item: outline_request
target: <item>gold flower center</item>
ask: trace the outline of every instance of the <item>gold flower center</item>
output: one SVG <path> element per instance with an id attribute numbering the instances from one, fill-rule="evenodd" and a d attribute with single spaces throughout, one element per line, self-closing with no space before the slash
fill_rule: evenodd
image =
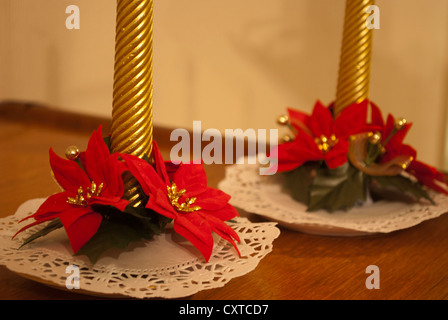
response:
<path id="1" fill-rule="evenodd" d="M 317 145 L 319 150 L 320 150 L 324 153 L 328 152 L 338 141 L 338 140 L 334 134 L 332 134 L 329 138 L 324 135 L 322 135 L 319 137 L 317 137 L 314 139 Z"/>
<path id="2" fill-rule="evenodd" d="M 192 206 L 196 200 L 198 198 L 194 197 L 190 198 L 186 198 L 184 203 L 180 204 L 179 199 L 186 193 L 186 189 L 177 190 L 177 185 L 173 182 L 172 185 L 167 187 L 168 194 L 167 194 L 171 204 L 177 211 L 184 212 L 192 212 L 196 211 L 201 210 L 201 206 Z"/>
<path id="3" fill-rule="evenodd" d="M 84 207 L 88 205 L 88 200 L 93 196 L 99 196 L 103 189 L 104 185 L 102 182 L 98 187 L 97 184 L 93 181 L 92 180 L 91 186 L 87 188 L 87 192 L 84 192 L 84 191 L 81 185 L 78 189 L 77 194 L 75 197 L 68 197 L 66 202 L 72 205 L 84 206 Z"/>

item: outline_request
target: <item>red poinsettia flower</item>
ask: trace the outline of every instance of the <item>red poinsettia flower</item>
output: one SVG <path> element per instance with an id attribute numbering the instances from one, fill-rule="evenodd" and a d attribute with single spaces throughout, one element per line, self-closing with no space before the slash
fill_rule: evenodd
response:
<path id="1" fill-rule="evenodd" d="M 381 133 L 385 150 L 384 154 L 380 158 L 380 163 L 385 163 L 400 155 L 407 155 L 412 157 L 413 159 L 406 171 L 415 177 L 420 182 L 428 187 L 433 189 L 438 192 L 448 194 L 448 189 L 446 176 L 435 168 L 429 165 L 417 160 L 417 151 L 409 145 L 403 143 L 405 137 L 413 124 L 402 120 L 399 123 L 390 113 L 388 116 L 385 124 L 380 110 L 376 105 L 372 104 L 372 116 L 373 122 L 381 128 Z"/>
<path id="2" fill-rule="evenodd" d="M 348 139 L 350 135 L 368 131 L 372 129 L 367 123 L 367 113 L 369 102 L 367 99 L 360 103 L 355 103 L 345 108 L 335 120 L 330 107 L 326 107 L 319 101 L 316 102 L 311 116 L 298 110 L 288 109 L 289 119 L 290 124 L 296 129 L 297 135 L 293 141 L 281 144 L 277 148 L 278 156 L 278 171 L 289 171 L 294 169 L 309 161 L 313 161 L 324 160 L 329 168 L 333 169 L 346 163 L 349 143 Z"/>
<path id="3" fill-rule="evenodd" d="M 424 163 L 416 160 L 414 160 L 406 170 L 415 177 L 419 181 L 423 184 L 432 189 L 438 192 L 448 195 L 448 189 L 447 180 L 446 176 L 435 168 Z"/>
<path id="4" fill-rule="evenodd" d="M 50 163 L 54 177 L 64 191 L 50 196 L 39 208 L 34 214 L 22 220 L 33 218 L 34 222 L 22 228 L 17 234 L 35 225 L 54 219 L 59 218 L 66 231 L 72 248 L 75 253 L 96 233 L 102 221 L 102 215 L 94 210 L 94 206 L 98 205 L 109 206 L 122 210 L 128 205 L 128 201 L 123 199 L 124 187 L 121 175 L 126 169 L 122 161 L 118 160 L 118 155 L 111 155 L 102 137 L 101 126 L 90 138 L 86 151 L 81 153 L 80 158 L 84 170 L 74 161 L 61 158 L 50 148 Z"/>
<path id="5" fill-rule="evenodd" d="M 146 161 L 130 155 L 121 155 L 127 165 L 129 170 L 139 182 L 143 190 L 149 197 L 146 207 L 152 209 L 158 213 L 174 220 L 174 230 L 192 243 L 202 254 L 208 262 L 213 249 L 213 242 L 212 231 L 232 244 L 239 253 L 234 241 L 240 241 L 236 232 L 224 222 L 238 215 L 236 209 L 229 204 L 230 196 L 219 190 L 207 187 L 207 180 L 205 170 L 201 164 L 182 163 L 177 166 L 176 170 L 170 170 L 170 178 L 166 168 L 169 163 L 164 162 L 156 144 L 154 143 L 153 153 L 155 161 L 155 168 Z"/>

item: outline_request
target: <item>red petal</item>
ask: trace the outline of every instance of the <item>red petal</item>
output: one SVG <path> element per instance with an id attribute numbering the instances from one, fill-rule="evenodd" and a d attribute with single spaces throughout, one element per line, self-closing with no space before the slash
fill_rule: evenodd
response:
<path id="1" fill-rule="evenodd" d="M 291 108 L 287 108 L 287 111 L 290 119 L 292 118 L 303 123 L 308 127 L 309 123 L 311 119 L 309 115 L 299 110 L 296 110 Z"/>
<path id="2" fill-rule="evenodd" d="M 289 171 L 294 169 L 300 166 L 304 163 L 308 161 L 314 161 L 318 160 L 323 159 L 323 153 L 318 149 L 316 144 L 312 137 L 306 134 L 299 134 L 294 141 L 282 144 L 278 146 L 276 152 L 277 152 L 278 166 L 277 171 L 280 172 Z"/>
<path id="3" fill-rule="evenodd" d="M 97 197 L 98 196 L 92 196 L 89 201 L 89 205 L 97 205 L 112 206 L 116 208 L 121 211 L 125 211 L 124 210 L 129 203 L 129 201 L 117 196 L 118 197 L 105 197 L 101 196 Z"/>
<path id="4" fill-rule="evenodd" d="M 97 231 L 100 226 L 102 219 L 101 214 L 83 208 L 84 210 L 80 208 L 74 208 L 65 212 L 60 217 L 61 221 L 64 226 L 72 248 L 75 253 L 90 240 Z"/>
<path id="5" fill-rule="evenodd" d="M 153 155 L 155 162 L 156 167 L 156 171 L 161 177 L 165 183 L 167 185 L 171 185 L 170 181 L 165 164 L 165 162 L 158 147 L 157 143 L 153 140 Z"/>
<path id="6" fill-rule="evenodd" d="M 417 155 L 417 151 L 412 147 L 408 145 L 403 144 L 400 149 L 400 154 L 403 155 L 409 155 L 413 157 L 415 159 Z"/>
<path id="7" fill-rule="evenodd" d="M 196 202 L 193 204 L 200 206 L 203 210 L 207 210 L 212 211 L 221 209 L 226 206 L 230 199 L 230 196 L 222 191 L 208 187 L 205 192 L 201 193 L 197 198 Z"/>
<path id="8" fill-rule="evenodd" d="M 407 171 L 414 175 L 421 183 L 429 187 L 438 192 L 440 192 L 448 195 L 448 186 L 446 181 L 446 176 L 433 167 L 421 162 L 414 160 L 409 167 Z"/>
<path id="9" fill-rule="evenodd" d="M 341 141 L 339 141 L 330 151 L 326 153 L 324 157 L 327 165 L 330 169 L 333 169 L 338 167 L 346 163 L 348 159 L 347 158 L 347 154 L 348 150 L 349 142 L 345 140 Z"/>
<path id="10" fill-rule="evenodd" d="M 384 153 L 381 157 L 380 162 L 382 163 L 386 163 L 396 157 L 400 155 L 405 155 L 412 156 L 414 160 L 415 158 L 416 160 L 417 153 L 415 149 L 408 145 L 397 145 L 395 149 L 386 146 L 386 153 Z"/>
<path id="11" fill-rule="evenodd" d="M 175 164 L 169 161 L 165 161 L 165 168 L 167 172 L 168 176 L 168 181 L 172 181 L 174 179 L 174 175 L 180 166 L 182 164 Z"/>
<path id="12" fill-rule="evenodd" d="M 404 139 L 406 136 L 412 125 L 412 123 L 407 123 L 402 129 L 397 131 L 395 135 L 393 136 L 389 142 L 391 144 L 395 146 L 399 146 L 403 144 Z"/>
<path id="13" fill-rule="evenodd" d="M 395 152 L 399 152 L 400 148 L 407 133 L 411 127 L 413 123 L 409 123 L 405 125 L 403 129 L 397 131 L 389 141 L 386 145 L 386 149 L 387 148 L 394 150 Z M 391 134 L 395 127 L 395 121 L 394 117 L 390 114 L 389 113 L 387 120 L 383 135 L 383 139 L 385 139 Z"/>
<path id="14" fill-rule="evenodd" d="M 87 148 L 84 155 L 85 159 L 85 168 L 91 180 L 98 182 L 99 181 L 103 181 L 104 177 L 109 169 L 105 165 L 106 160 L 110 157 L 110 152 L 105 143 L 103 139 L 102 132 L 102 127 L 100 126 L 96 132 L 95 130 L 89 140 Z"/>
<path id="15" fill-rule="evenodd" d="M 53 216 L 48 216 L 39 220 L 35 221 L 34 222 L 23 227 L 18 231 L 15 234 L 12 238 L 13 239 L 20 233 L 24 231 L 29 228 L 47 221 L 52 220 L 58 217 L 56 216 L 58 215 L 51 215 Z M 25 220 L 31 217 L 27 217 L 27 218 L 21 220 L 20 222 Z"/>
<path id="16" fill-rule="evenodd" d="M 50 150 L 50 164 L 55 178 L 60 185 L 64 190 L 69 191 L 73 193 L 77 193 L 78 188 L 81 186 L 86 186 L 90 185 L 90 180 L 86 173 L 82 170 L 76 162 L 69 160 L 64 159 L 55 154 L 51 148 Z"/>
<path id="17" fill-rule="evenodd" d="M 232 244 L 232 245 L 235 249 L 240 257 L 241 257 L 241 254 L 237 246 L 228 232 L 222 232 L 222 231 L 218 229 L 214 229 L 214 233 L 215 232 L 222 238 Z M 240 241 L 237 234 L 235 233 L 233 229 L 229 227 L 234 233 L 234 236 L 238 237 L 235 240 L 239 243 Z"/>
<path id="18" fill-rule="evenodd" d="M 127 167 L 131 173 L 138 181 L 142 187 L 143 191 L 148 195 L 156 194 L 157 190 L 164 188 L 166 189 L 166 185 L 161 176 L 157 174 L 155 170 L 149 163 L 144 160 L 132 155 L 120 154 L 120 156 L 125 160 Z"/>
<path id="19" fill-rule="evenodd" d="M 330 110 L 326 107 L 319 101 L 317 101 L 314 107 L 311 117 L 310 125 L 309 127 L 314 137 L 320 137 L 322 134 L 328 137 L 331 135 L 331 131 L 333 123 L 333 117 Z"/>
<path id="20" fill-rule="evenodd" d="M 74 195 L 67 192 L 61 192 L 63 193 L 58 193 L 51 196 L 46 199 L 41 205 L 36 212 L 36 213 L 31 216 L 37 220 L 43 219 L 49 216 L 53 216 L 62 212 L 71 206 L 67 203 L 67 198 Z"/>
<path id="21" fill-rule="evenodd" d="M 118 197 L 122 197 L 124 193 L 124 183 L 122 177 L 122 175 L 126 168 L 125 164 L 122 161 L 118 160 L 118 155 L 114 154 L 105 161 L 103 165 L 105 169 L 102 174 L 101 180 L 93 180 L 98 184 L 102 181 L 104 184 L 103 191 L 101 194 L 102 197 L 111 197 L 113 198 Z"/>
<path id="22" fill-rule="evenodd" d="M 227 221 L 236 217 L 239 216 L 239 215 L 237 211 L 232 205 L 228 204 L 226 204 L 223 208 L 216 210 L 211 211 L 207 210 L 201 210 L 200 213 L 205 217 L 212 216 L 222 221 Z"/>
<path id="23" fill-rule="evenodd" d="M 174 175 L 174 181 L 178 187 L 178 189 L 186 189 L 187 191 L 184 196 L 186 197 L 190 197 L 198 195 L 206 191 L 207 185 L 207 178 L 205 170 L 202 164 L 195 164 L 187 163 L 189 164 L 182 163 Z"/>
<path id="24" fill-rule="evenodd" d="M 158 213 L 171 219 L 176 219 L 178 216 L 178 214 L 172 206 L 167 197 L 167 193 L 163 190 L 159 188 L 156 193 L 151 196 L 150 197 L 145 207 L 153 210 Z"/>
<path id="25" fill-rule="evenodd" d="M 371 110 L 371 116 L 372 124 L 379 127 L 380 129 L 379 128 L 380 132 L 384 126 L 384 123 L 381 111 L 379 107 L 375 104 L 372 102 L 370 102 Z"/>
<path id="26" fill-rule="evenodd" d="M 392 115 L 390 114 L 388 114 L 386 121 L 386 123 L 384 127 L 383 138 L 384 139 L 392 132 L 395 126 L 395 121 Z"/>
<path id="27" fill-rule="evenodd" d="M 38 224 L 57 218 L 61 212 L 71 207 L 67 204 L 66 200 L 68 196 L 68 192 L 62 192 L 64 193 L 59 193 L 51 196 L 45 200 L 35 213 L 26 217 L 18 222 L 22 222 L 28 219 L 33 218 L 37 220 L 32 223 L 27 225 L 19 230 L 13 237 L 14 238 L 18 234 L 27 229 Z"/>
<path id="28" fill-rule="evenodd" d="M 207 220 L 210 224 L 211 226 L 213 231 L 215 232 L 221 237 L 232 244 L 238 253 L 239 256 L 241 254 L 240 253 L 236 245 L 233 240 L 234 239 L 238 242 L 240 242 L 240 239 L 238 235 L 233 228 L 232 228 L 222 221 L 212 216 L 207 216 Z"/>
<path id="29" fill-rule="evenodd" d="M 73 205 L 68 208 L 59 215 L 59 217 L 65 228 L 69 228 L 75 221 L 84 215 L 88 214 L 93 212 L 93 211 L 90 207 L 78 206 Z"/>
<path id="30" fill-rule="evenodd" d="M 367 119 L 368 100 L 364 100 L 363 102 L 359 103 L 355 103 L 343 109 L 339 116 L 335 119 L 334 125 L 333 132 L 339 140 L 343 139 L 347 139 L 350 135 L 370 130 L 366 123 Z"/>
<path id="31" fill-rule="evenodd" d="M 311 118 L 309 115 L 303 112 L 296 110 L 288 108 L 287 111 L 288 111 L 289 119 L 290 124 L 299 131 L 303 131 L 309 134 L 311 134 L 310 128 Z"/>
<path id="32" fill-rule="evenodd" d="M 213 243 L 212 230 L 209 224 L 204 220 L 196 213 L 186 213 L 181 215 L 175 220 L 174 225 L 174 229 L 176 232 L 184 237 L 194 245 L 201 253 L 204 257 L 207 262 L 209 260 L 213 249 Z"/>

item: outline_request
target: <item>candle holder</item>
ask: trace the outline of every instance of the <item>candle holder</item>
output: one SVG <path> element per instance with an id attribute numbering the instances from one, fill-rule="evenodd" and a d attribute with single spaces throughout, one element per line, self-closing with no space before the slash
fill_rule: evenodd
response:
<path id="1" fill-rule="evenodd" d="M 192 294 L 200 290 L 222 286 L 231 279 L 253 270 L 261 259 L 272 250 L 272 241 L 280 234 L 274 223 L 254 224 L 240 217 L 236 209 L 229 204 L 230 196 L 222 191 L 207 186 L 207 178 L 202 164 L 188 163 L 174 164 L 163 159 L 153 135 L 152 104 L 152 50 L 153 0 L 117 0 L 117 9 L 112 124 L 110 135 L 103 136 L 102 127 L 94 131 L 84 152 L 73 146 L 67 148 L 65 160 L 50 149 L 50 162 L 53 176 L 63 191 L 47 198 L 28 202 L 12 216 L 0 221 L 1 227 L 0 263 L 25 277 L 61 288 L 66 285 L 65 266 L 73 264 L 81 268 L 80 280 L 85 288 L 84 293 L 108 296 L 129 296 L 139 298 L 165 297 L 176 298 Z"/>
<path id="2" fill-rule="evenodd" d="M 227 179 L 219 187 L 233 196 L 233 204 L 248 211 L 261 214 L 288 227 L 312 233 L 350 235 L 377 232 L 390 232 L 390 228 L 385 226 L 393 219 L 399 219 L 394 213 L 400 216 L 410 216 L 409 212 L 419 212 L 414 222 L 421 221 L 420 216 L 431 217 L 438 216 L 447 203 L 448 187 L 445 175 L 432 166 L 419 161 L 416 150 L 403 142 L 412 124 L 403 119 L 398 119 L 389 114 L 385 119 L 379 107 L 369 98 L 369 85 L 373 31 L 367 25 L 370 9 L 374 4 L 374 0 L 347 0 L 346 4 L 336 97 L 335 101 L 327 105 L 317 101 L 310 115 L 298 110 L 290 109 L 278 119 L 278 123 L 291 129 L 288 139 L 274 148 L 269 156 L 278 162 L 278 167 L 271 172 L 275 176 L 255 177 L 250 167 L 229 168 Z M 390 214 L 379 216 L 373 212 L 381 208 L 385 202 L 396 210 L 380 209 Z M 397 224 L 393 230 L 410 226 L 407 220 Z M 248 186 L 251 191 L 245 191 L 240 185 Z M 435 214 L 423 215 L 421 210 Z M 394 207 L 396 202 L 404 207 Z M 248 180 L 241 181 L 242 177 Z"/>

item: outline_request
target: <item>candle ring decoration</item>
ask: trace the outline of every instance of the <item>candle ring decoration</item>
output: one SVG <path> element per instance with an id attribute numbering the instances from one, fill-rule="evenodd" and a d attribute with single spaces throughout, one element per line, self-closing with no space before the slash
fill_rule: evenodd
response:
<path id="1" fill-rule="evenodd" d="M 308 211 L 324 210 L 331 212 L 349 209 L 370 199 L 380 199 L 434 202 L 427 189 L 448 195 L 448 188 L 445 175 L 433 167 L 418 160 L 416 150 L 403 142 L 412 125 L 404 119 L 396 118 L 389 114 L 385 120 L 380 109 L 369 97 L 369 84 L 373 29 L 369 29 L 366 24 L 370 7 L 375 4 L 373 0 L 347 0 L 346 4 L 343 36 L 336 96 L 336 100 L 327 106 L 317 101 L 310 115 L 298 110 L 288 109 L 287 114 L 279 118 L 278 123 L 291 129 L 289 140 L 282 142 L 276 149 L 278 164 L 278 171 L 285 175 L 285 185 L 293 198 L 306 205 Z M 370 110 L 371 118 L 366 118 Z"/>
<path id="2" fill-rule="evenodd" d="M 153 136 L 152 109 L 152 47 L 153 5 L 152 0 L 117 0 L 117 7 L 112 123 L 110 135 L 103 135 L 102 126 L 93 132 L 86 149 L 82 152 L 75 146 L 67 147 L 65 159 L 59 156 L 51 149 L 49 154 L 52 175 L 63 191 L 47 198 L 34 213 L 20 220 L 30 222 L 18 230 L 15 236 L 38 225 L 44 225 L 23 240 L 22 247 L 60 228 L 64 228 L 74 254 L 87 256 L 94 265 L 106 250 L 117 247 L 123 249 L 133 242 L 152 238 L 162 233 L 169 223 L 175 232 L 190 242 L 207 262 L 212 256 L 216 235 L 234 248 L 234 254 L 241 256 L 239 248 L 240 236 L 232 227 L 238 217 L 238 212 L 229 202 L 230 196 L 222 191 L 207 186 L 207 178 L 203 165 L 195 163 L 174 163 L 164 160 Z"/>
<path id="3" fill-rule="evenodd" d="M 384 117 L 380 109 L 369 97 L 369 88 L 373 30 L 367 23 L 370 19 L 373 0 L 346 0 L 343 33 L 335 100 L 327 105 L 318 100 L 310 114 L 290 107 L 277 118 L 277 125 L 288 130 L 266 156 L 277 165 L 267 169 L 268 175 L 260 176 L 257 169 L 249 165 L 229 166 L 226 170 L 226 178 L 218 184 L 220 189 L 232 195 L 232 204 L 248 212 L 257 214 L 284 227 L 295 231 L 328 236 L 361 236 L 395 231 L 411 227 L 425 220 L 436 218 L 447 211 L 448 201 L 448 187 L 445 175 L 435 168 L 419 160 L 416 149 L 404 142 L 406 136 L 412 125 L 409 119 L 397 118 L 390 114 Z M 254 159 L 249 158 L 242 163 L 254 163 Z"/>

